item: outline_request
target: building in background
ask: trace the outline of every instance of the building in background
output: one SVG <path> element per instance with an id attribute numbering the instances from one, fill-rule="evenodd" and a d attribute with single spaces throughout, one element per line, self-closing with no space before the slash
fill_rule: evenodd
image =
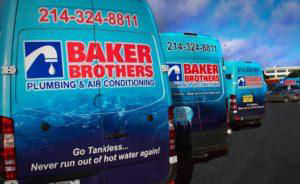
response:
<path id="1" fill-rule="evenodd" d="M 268 89 L 271 89 L 276 88 L 277 84 L 278 86 L 280 82 L 281 81 L 287 77 L 289 78 L 293 78 L 300 77 L 300 66 L 283 67 L 279 67 L 277 66 L 275 67 L 269 68 L 265 68 L 263 72 L 264 73 L 265 81 L 268 85 Z"/>
<path id="2" fill-rule="evenodd" d="M 270 68 L 265 68 L 264 71 L 264 73 L 267 79 L 278 80 L 282 79 L 286 77 L 291 73 L 298 70 L 300 71 L 300 66 L 281 67 L 276 67 L 278 66 Z"/>

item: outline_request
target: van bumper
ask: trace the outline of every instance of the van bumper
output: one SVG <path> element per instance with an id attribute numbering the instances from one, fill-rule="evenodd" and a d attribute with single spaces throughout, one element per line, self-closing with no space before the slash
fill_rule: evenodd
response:
<path id="1" fill-rule="evenodd" d="M 263 114 L 259 115 L 245 116 L 240 115 L 237 113 L 238 114 L 231 113 L 230 118 L 230 126 L 233 127 L 242 126 L 252 124 L 257 124 L 259 123 L 261 119 L 263 119 L 265 115 Z"/>
<path id="2" fill-rule="evenodd" d="M 203 147 L 192 150 L 192 154 L 190 151 L 184 151 L 179 155 L 185 157 L 200 158 L 204 158 L 211 154 L 212 153 L 221 151 L 225 151 L 229 149 L 229 144 L 227 143 L 222 143 L 220 144 L 211 145 L 207 146 L 203 146 Z"/>
<path id="3" fill-rule="evenodd" d="M 167 182 L 163 183 L 166 184 L 172 184 L 170 183 L 175 182 L 176 177 L 177 173 L 177 163 L 173 163 L 175 164 L 170 164 L 169 173 L 168 179 Z"/>
<path id="4" fill-rule="evenodd" d="M 47 175 L 39 177 L 32 177 L 15 181 L 7 181 L 0 178 L 0 184 L 102 184 L 104 177 L 103 172 L 97 172 L 100 171 L 96 169 L 89 172 L 84 173 L 82 170 L 81 173 L 75 173 L 71 175 L 59 175 L 61 176 L 55 175 Z M 149 163 L 154 166 L 148 169 L 146 173 L 152 172 L 157 173 L 157 168 L 162 168 L 163 175 L 159 177 L 155 174 L 149 174 L 154 176 L 152 180 L 148 178 L 148 181 L 143 183 L 154 184 L 171 184 L 170 181 L 175 181 L 177 172 L 177 157 L 172 160 L 172 164 L 166 159 L 157 160 L 146 162 L 144 162 L 144 165 L 148 165 Z M 127 178 L 120 178 L 121 183 L 135 183 L 141 183 L 141 181 L 137 182 L 132 181 L 130 182 L 126 182 Z M 130 167 L 136 167 L 133 165 L 127 165 Z M 115 181 L 112 183 L 116 183 Z M 123 167 L 118 167 L 121 168 Z M 131 179 L 134 180 L 136 179 Z"/>
<path id="5" fill-rule="evenodd" d="M 176 150 L 179 157 L 192 158 L 199 158 L 203 157 L 204 158 L 210 154 L 210 153 L 222 151 L 227 151 L 231 142 L 231 134 L 228 134 L 228 130 L 227 128 L 223 128 L 217 130 L 201 132 L 193 133 L 190 134 L 190 137 L 185 137 L 181 136 L 179 140 L 177 138 L 175 143 L 180 145 L 176 146 L 177 150 Z"/>

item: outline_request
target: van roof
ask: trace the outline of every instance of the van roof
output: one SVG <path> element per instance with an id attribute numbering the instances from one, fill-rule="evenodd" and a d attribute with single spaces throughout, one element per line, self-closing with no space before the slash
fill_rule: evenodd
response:
<path id="1" fill-rule="evenodd" d="M 230 60 L 232 61 L 225 61 L 224 65 L 225 63 L 225 66 L 231 67 L 229 66 L 256 66 L 261 68 L 261 66 L 258 62 L 250 61 L 243 61 L 235 60 L 237 61 Z"/>
<path id="2" fill-rule="evenodd" d="M 174 36 L 181 37 L 187 37 L 191 38 L 192 37 L 196 38 L 209 39 L 217 41 L 219 41 L 218 39 L 209 35 L 204 34 L 200 34 L 196 33 L 184 32 L 186 33 L 160 33 L 160 36 L 164 36 L 169 37 L 167 36 L 174 37 Z"/>
<path id="3" fill-rule="evenodd" d="M 191 59 L 212 60 L 219 61 L 222 57 L 222 55 L 220 43 L 218 39 L 208 35 L 193 33 L 160 33 L 161 40 L 163 44 L 164 53 L 167 60 L 172 60 L 185 59 L 189 60 Z M 180 43 L 183 45 L 187 43 L 193 43 L 194 45 L 197 44 L 197 47 L 201 47 L 206 44 L 215 45 L 215 46 L 217 50 L 216 52 L 199 52 L 191 51 L 184 49 L 180 51 L 172 52 L 168 52 L 168 43 L 172 43 L 170 42 L 175 42 Z M 188 46 L 183 46 L 186 47 Z"/>
<path id="4" fill-rule="evenodd" d="M 78 0 L 71 0 L 73 1 L 65 0 L 18 0 L 17 22 L 15 26 L 16 30 L 35 29 L 80 29 L 84 28 L 93 29 L 93 24 L 97 30 L 127 31 L 130 32 L 150 34 L 158 34 L 154 18 L 149 5 L 146 0 L 84 0 L 86 1 Z M 110 26 L 108 15 L 109 12 L 122 13 L 124 17 L 130 14 L 131 16 L 136 18 L 135 26 L 131 26 L 132 21 L 126 26 Z M 79 23 L 78 22 L 76 10 L 82 11 L 80 10 L 89 11 L 94 10 L 100 17 L 97 21 L 95 20 L 87 24 Z M 66 18 L 61 19 L 59 15 L 59 20 L 54 23 L 50 14 L 48 18 L 44 18 L 42 23 L 43 13 L 53 10 L 55 7 L 57 10 L 57 14 L 61 14 L 61 12 L 67 10 L 69 18 L 65 19 Z M 86 15 L 85 21 L 89 20 Z M 41 12 L 45 7 L 45 11 Z M 29 14 L 33 16 L 25 16 Z"/>
<path id="5" fill-rule="evenodd" d="M 135 12 L 139 11 L 143 11 L 144 4 L 149 4 L 144 0 L 112 0 L 114 1 L 108 0 L 103 0 L 99 1 L 94 1 L 93 5 L 97 8 L 100 4 L 102 9 L 119 10 L 123 10 L 127 11 L 134 10 Z M 75 2 L 79 2 L 76 5 L 74 2 L 74 0 L 72 1 L 63 0 L 63 1 L 43 0 L 38 0 L 40 1 L 34 0 L 19 0 L 20 2 L 27 3 L 32 3 L 32 5 L 45 6 L 53 6 L 54 2 L 56 6 L 71 7 L 80 7 L 82 8 L 90 5 L 89 1 L 84 1 L 76 0 Z M 138 9 L 141 8 L 143 9 Z"/>

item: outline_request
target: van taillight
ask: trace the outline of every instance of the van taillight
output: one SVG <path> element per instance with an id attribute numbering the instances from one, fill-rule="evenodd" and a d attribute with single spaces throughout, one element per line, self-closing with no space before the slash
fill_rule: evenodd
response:
<path id="1" fill-rule="evenodd" d="M 172 180 L 167 183 L 169 184 L 175 184 L 175 182 L 176 181 Z"/>
<path id="2" fill-rule="evenodd" d="M 237 113 L 238 108 L 237 105 L 236 95 L 230 95 L 230 111 L 234 112 L 232 113 Z"/>
<path id="3" fill-rule="evenodd" d="M 169 107 L 168 110 L 169 129 L 170 146 L 169 148 L 170 152 L 170 164 L 178 163 L 177 162 L 177 158 L 175 148 L 175 133 L 174 118 L 174 114 L 173 109 L 174 109 L 173 107 Z"/>
<path id="4" fill-rule="evenodd" d="M 16 174 L 16 159 L 14 139 L 14 129 L 13 120 L 9 118 L 4 117 L 0 117 L 0 138 L 1 136 L 0 145 L 0 176 L 5 179 L 8 180 L 15 180 L 17 175 Z"/>
<path id="5" fill-rule="evenodd" d="M 226 117 L 227 115 L 226 120 L 226 128 L 229 129 L 230 129 L 230 118 L 228 104 L 228 98 L 226 101 Z"/>
<path id="6" fill-rule="evenodd" d="M 267 107 L 267 95 L 265 95 L 265 110 Z"/>

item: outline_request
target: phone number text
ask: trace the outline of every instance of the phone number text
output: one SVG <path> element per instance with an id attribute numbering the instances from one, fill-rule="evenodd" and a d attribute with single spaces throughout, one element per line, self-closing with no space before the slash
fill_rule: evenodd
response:
<path id="1" fill-rule="evenodd" d="M 64 8 L 60 13 L 57 9 L 57 8 L 50 9 L 42 7 L 43 8 L 39 8 L 38 13 L 40 14 L 39 21 L 41 23 L 50 23 L 51 20 L 54 23 L 62 22 L 68 24 L 68 23 L 73 21 L 77 23 L 78 24 L 88 24 L 90 25 L 95 24 L 104 25 L 102 24 L 107 24 L 111 26 L 118 26 L 123 27 L 125 26 L 130 27 L 135 26 L 133 27 L 138 28 L 139 25 L 138 20 L 138 16 L 135 14 L 124 13 L 108 11 L 107 13 L 103 14 L 102 11 L 97 11 L 95 12 L 91 10 L 87 10 L 75 9 L 74 14 L 70 14 L 70 13 L 69 9 Z"/>
<path id="2" fill-rule="evenodd" d="M 188 42 L 189 43 L 173 42 L 167 42 L 167 50 L 170 51 L 184 51 L 201 52 L 217 52 L 217 48 L 216 45 L 208 44 L 203 44 Z"/>

